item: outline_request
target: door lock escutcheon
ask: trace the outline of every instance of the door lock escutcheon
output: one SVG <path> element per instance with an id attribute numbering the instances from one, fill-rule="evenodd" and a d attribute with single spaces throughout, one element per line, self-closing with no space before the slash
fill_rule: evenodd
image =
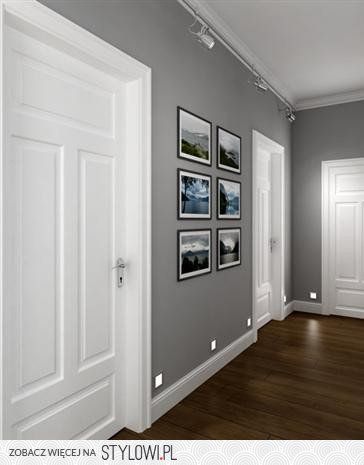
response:
<path id="1" fill-rule="evenodd" d="M 118 287 L 122 287 L 124 283 L 124 271 L 126 267 L 126 265 L 123 259 L 122 258 L 118 258 L 116 264 L 117 265 L 113 267 L 113 269 L 117 269 L 117 285 Z"/>

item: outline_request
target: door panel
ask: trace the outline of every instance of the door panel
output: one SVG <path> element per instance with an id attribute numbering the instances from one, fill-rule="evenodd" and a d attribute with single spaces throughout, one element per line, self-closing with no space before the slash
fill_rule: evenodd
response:
<path id="1" fill-rule="evenodd" d="M 59 405 L 53 406 L 45 411 L 38 413 L 17 425 L 17 438 L 24 440 L 51 439 L 55 438 L 60 439 L 81 439 L 92 429 L 98 428 L 105 422 L 109 423 L 112 419 L 111 415 L 114 392 L 114 383 L 113 376 L 86 389 L 81 392 L 62 400 Z M 63 427 L 66 423 L 68 426 L 67 430 Z M 91 404 L 94 408 L 89 408 Z"/>
<path id="2" fill-rule="evenodd" d="M 359 239 L 360 232 L 358 229 L 360 218 L 360 204 L 356 203 L 340 203 L 336 202 L 336 232 L 335 236 L 336 266 L 336 279 L 342 281 L 359 282 L 360 260 L 360 252 L 359 247 L 360 243 Z"/>
<path id="3" fill-rule="evenodd" d="M 8 210 L 6 218 L 7 230 L 7 241 L 13 245 L 13 260 L 8 262 L 8 275 L 13 277 L 11 284 L 13 292 L 9 301 L 9 310 L 14 317 L 10 329 L 17 334 L 16 357 L 18 370 L 14 378 L 13 396 L 21 396 L 61 376 L 60 355 L 60 336 L 63 305 L 61 296 L 63 276 L 62 259 L 63 239 L 60 227 L 62 223 L 62 203 L 60 186 L 62 181 L 62 152 L 60 148 L 50 144 L 33 141 L 19 137 L 13 137 L 10 142 L 13 156 L 8 159 L 6 170 L 9 183 L 7 187 L 7 202 L 14 208 Z"/>
<path id="4" fill-rule="evenodd" d="M 113 330 L 114 326 L 113 317 L 115 311 L 114 292 L 116 284 L 113 268 L 115 259 L 115 249 L 113 241 L 114 219 L 113 196 L 114 174 L 113 158 L 105 156 L 81 152 L 80 157 L 80 294 L 80 333 L 81 367 L 86 361 L 96 363 L 113 353 Z M 110 270 L 106 274 L 105 270 Z M 104 311 L 100 312 L 101 307 Z"/>
<path id="5" fill-rule="evenodd" d="M 6 81 L 6 146 L 4 162 L 5 183 L 4 210 L 5 223 L 4 244 L 5 372 L 5 437 L 27 439 L 105 438 L 125 426 L 124 375 L 122 353 L 123 329 L 121 323 L 124 294 L 117 286 L 115 265 L 117 258 L 123 254 L 122 210 L 120 186 L 124 185 L 122 177 L 122 156 L 124 88 L 122 83 L 92 67 L 11 28 L 7 28 L 5 53 Z"/>

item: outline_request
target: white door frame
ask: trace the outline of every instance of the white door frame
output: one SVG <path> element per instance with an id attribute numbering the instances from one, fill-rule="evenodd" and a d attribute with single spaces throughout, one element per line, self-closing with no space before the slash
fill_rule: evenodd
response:
<path id="1" fill-rule="evenodd" d="M 0 62 L 0 121 L 2 141 L 0 147 L 0 224 L 0 295 L 0 351 L 3 355 L 3 345 L 4 311 L 2 298 L 3 294 L 3 192 L 4 122 L 3 107 L 4 85 L 3 49 L 5 30 L 4 24 L 8 24 L 65 52 L 115 77 L 121 81 L 120 85 L 127 87 L 127 128 L 125 132 L 127 136 L 125 151 L 134 155 L 126 159 L 126 192 L 133 192 L 133 200 L 139 207 L 136 211 L 130 207 L 126 212 L 128 260 L 131 264 L 127 275 L 125 319 L 126 331 L 126 369 L 128 373 L 126 391 L 127 395 L 126 410 L 127 427 L 139 433 L 151 425 L 151 69 L 41 4 L 34 0 L 17 1 L 11 0 L 0 0 L 0 35 L 1 39 Z M 3 358 L 0 362 L 0 418 L 3 418 Z M 3 438 L 3 425 L 0 421 L 0 439 Z"/>
<path id="2" fill-rule="evenodd" d="M 271 194 L 272 204 L 272 236 L 278 239 L 279 253 L 272 255 L 272 267 L 274 271 L 272 274 L 272 313 L 273 319 L 280 320 L 284 320 L 284 287 L 285 283 L 284 276 L 285 234 L 285 167 L 284 160 L 285 152 L 284 147 L 255 130 L 252 133 L 252 243 L 253 247 L 252 252 L 252 301 L 253 329 L 255 332 L 255 340 L 257 340 L 256 288 L 258 251 L 258 244 L 257 237 L 259 221 L 256 209 L 257 164 L 257 153 L 260 146 L 267 150 L 272 154 L 272 190 Z"/>
<path id="3" fill-rule="evenodd" d="M 327 315 L 331 314 L 330 308 L 332 308 L 332 301 L 333 283 L 334 277 L 331 272 L 329 261 L 330 241 L 330 222 L 329 209 L 330 201 L 329 190 L 330 170 L 333 168 L 338 168 L 350 165 L 364 165 L 364 158 L 352 158 L 350 159 L 342 159 L 322 162 L 322 239 L 321 237 L 322 248 L 322 314 Z"/>

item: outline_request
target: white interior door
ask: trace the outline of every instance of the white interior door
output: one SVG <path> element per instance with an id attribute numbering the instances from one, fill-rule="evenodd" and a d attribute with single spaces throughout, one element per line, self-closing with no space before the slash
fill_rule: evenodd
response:
<path id="1" fill-rule="evenodd" d="M 323 279 L 328 283 L 328 301 L 324 302 L 324 309 L 327 313 L 360 318 L 364 318 L 364 172 L 364 159 L 351 160 L 328 163 L 323 182 L 323 186 L 326 190 L 325 196 L 328 201 L 323 203 L 325 209 L 324 216 L 327 220 L 326 231 L 324 228 L 324 240 L 329 246 L 322 249 L 328 251 L 328 256 L 323 258 L 324 267 L 323 272 Z"/>
<path id="2" fill-rule="evenodd" d="M 124 336 L 121 317 L 123 309 L 123 289 L 118 286 L 118 270 L 113 268 L 124 250 L 122 157 L 124 89 L 121 82 L 87 64 L 9 27 L 6 32 L 5 61 L 5 104 L 4 211 L 4 438 L 35 439 L 107 438 L 125 425 L 124 365 L 122 343 Z"/>
<path id="3" fill-rule="evenodd" d="M 271 259 L 271 233 L 272 224 L 271 221 L 272 216 L 271 211 L 272 206 L 271 197 L 271 181 L 272 169 L 271 156 L 270 152 L 261 147 L 257 150 L 256 159 L 256 193 L 255 198 L 256 204 L 257 226 L 257 235 L 256 239 L 257 243 L 256 280 L 256 317 L 258 329 L 267 323 L 272 319 L 272 294 L 271 271 L 272 264 Z"/>

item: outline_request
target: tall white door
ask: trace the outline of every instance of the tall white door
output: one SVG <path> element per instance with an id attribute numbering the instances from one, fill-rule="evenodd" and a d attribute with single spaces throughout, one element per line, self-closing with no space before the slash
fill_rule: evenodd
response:
<path id="1" fill-rule="evenodd" d="M 324 215 L 327 220 L 325 237 L 328 247 L 323 248 L 328 251 L 328 257 L 323 257 L 324 263 L 324 278 L 328 283 L 328 302 L 325 306 L 328 313 L 359 318 L 364 318 L 364 159 L 351 160 L 329 163 L 323 185 L 326 189 L 324 207 L 328 210 Z"/>
<path id="2" fill-rule="evenodd" d="M 4 365 L 5 401 L 4 424 L 5 438 L 36 439 L 107 438 L 124 426 L 124 379 L 122 345 L 124 336 L 121 318 L 123 310 L 123 288 L 118 286 L 118 269 L 113 269 L 118 258 L 122 256 L 124 243 L 123 228 L 122 156 L 124 91 L 121 82 L 73 57 L 9 27 L 6 32 L 5 69 L 6 138 L 4 171 L 4 306 L 5 318 Z"/>
<path id="3" fill-rule="evenodd" d="M 256 316 L 258 329 L 267 323 L 272 319 L 272 313 L 271 309 L 272 305 L 271 260 L 271 183 L 272 170 L 271 163 L 271 153 L 260 146 L 256 154 L 256 191 L 255 195 L 257 222 L 257 255 L 255 279 L 256 279 Z"/>

